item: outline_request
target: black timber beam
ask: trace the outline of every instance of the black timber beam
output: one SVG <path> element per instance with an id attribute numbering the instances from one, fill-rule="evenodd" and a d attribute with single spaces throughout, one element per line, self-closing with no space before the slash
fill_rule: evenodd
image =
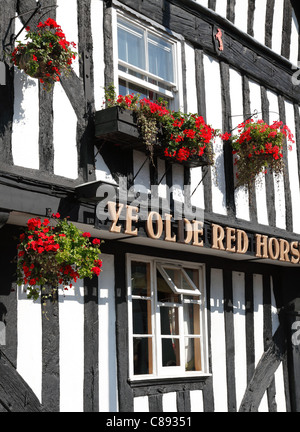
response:
<path id="1" fill-rule="evenodd" d="M 94 224 L 95 203 L 82 203 L 76 193 L 75 187 L 39 180 L 35 177 L 29 177 L 27 178 L 12 174 L 0 172 L 0 215 L 7 215 L 11 212 L 16 212 L 35 215 L 42 217 L 49 216 L 49 212 L 54 213 L 59 212 L 63 218 L 69 216 L 71 221 L 77 222 Z"/>
<path id="2" fill-rule="evenodd" d="M 190 0 L 150 0 L 146 1 L 138 0 L 118 0 L 117 5 L 130 7 L 133 13 L 139 13 L 165 27 L 180 34 L 196 48 L 201 49 L 208 55 L 216 56 L 222 61 L 227 62 L 230 66 L 247 75 L 248 77 L 298 103 L 300 102 L 300 86 L 293 84 L 292 78 L 295 71 L 289 61 L 258 42 L 252 37 L 236 28 L 230 21 L 221 17 L 214 12 Z M 224 50 L 216 52 L 214 31 L 216 26 L 222 29 Z"/>

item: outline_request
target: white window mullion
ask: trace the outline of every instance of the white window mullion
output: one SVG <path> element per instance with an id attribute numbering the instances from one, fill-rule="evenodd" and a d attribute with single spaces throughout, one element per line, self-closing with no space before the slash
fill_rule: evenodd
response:
<path id="1" fill-rule="evenodd" d="M 179 316 L 179 326 L 180 344 L 180 365 L 181 373 L 185 373 L 185 338 L 184 325 L 183 306 L 183 295 L 181 295 L 181 304 L 179 307 L 179 312 L 178 310 Z"/>

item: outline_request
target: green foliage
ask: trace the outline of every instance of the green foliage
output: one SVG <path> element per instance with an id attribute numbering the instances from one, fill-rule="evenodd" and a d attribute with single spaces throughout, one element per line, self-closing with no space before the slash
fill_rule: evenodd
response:
<path id="1" fill-rule="evenodd" d="M 95 275 L 99 276 L 102 263 L 99 259 L 101 241 L 97 239 L 90 240 L 90 233 L 81 231 L 66 219 L 58 220 L 59 214 L 53 216 L 53 223 L 46 219 L 33 218 L 28 221 L 26 231 L 20 235 L 20 243 L 18 246 L 18 254 L 17 281 L 19 285 L 23 284 L 28 285 L 28 298 L 38 299 L 41 289 L 47 285 L 56 290 L 59 285 L 64 286 L 72 286 L 73 282 L 86 277 L 91 278 Z"/>
<path id="2" fill-rule="evenodd" d="M 213 164 L 214 159 L 213 148 L 213 142 L 218 132 L 205 123 L 203 117 L 196 114 L 187 114 L 179 112 L 171 111 L 167 109 L 167 102 L 160 98 L 155 102 L 145 98 L 140 99 L 139 95 L 134 94 L 122 96 L 116 94 L 114 86 L 110 85 L 105 90 L 106 107 L 118 106 L 123 109 L 130 109 L 135 113 L 139 130 L 152 158 L 154 152 L 154 148 L 160 149 L 161 153 L 165 157 L 181 162 L 206 156 L 208 163 Z"/>
<path id="3" fill-rule="evenodd" d="M 26 37 L 27 43 L 18 42 L 18 44 L 11 55 L 14 65 L 31 77 L 37 78 L 44 84 L 44 88 L 49 91 L 55 82 L 59 81 L 62 73 L 66 76 L 70 73 L 72 63 L 75 58 L 76 54 L 71 47 L 76 48 L 75 42 L 68 42 L 60 26 L 53 20 L 49 18 L 44 23 L 40 22 L 35 30 L 30 29 L 30 27 L 26 28 L 27 32 Z"/>
<path id="4" fill-rule="evenodd" d="M 283 172 L 284 168 L 283 153 L 284 149 L 287 145 L 287 142 L 294 143 L 293 136 L 289 128 L 280 121 L 276 121 L 270 126 L 262 120 L 255 122 L 251 119 L 239 125 L 237 136 L 232 137 L 232 144 L 233 152 L 236 156 L 234 162 L 237 168 L 236 179 L 236 186 L 251 186 L 260 173 L 266 173 L 268 169 L 277 175 Z M 291 143 L 288 147 L 291 151 Z"/>

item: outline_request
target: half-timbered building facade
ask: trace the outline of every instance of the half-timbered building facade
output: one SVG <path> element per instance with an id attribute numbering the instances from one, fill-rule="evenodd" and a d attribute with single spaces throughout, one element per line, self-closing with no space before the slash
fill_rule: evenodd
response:
<path id="1" fill-rule="evenodd" d="M 0 31 L 2 44 L 0 52 L 0 227 L 0 411 L 147 412 L 195 412 L 300 411 L 299 357 L 300 285 L 300 147 L 299 25 L 300 9 L 297 0 L 52 0 L 4 0 L 0 6 Z M 269 122 L 281 120 L 290 127 L 296 142 L 291 151 L 284 153 L 285 170 L 278 180 L 270 173 L 262 175 L 250 190 L 235 187 L 234 163 L 231 147 L 219 138 L 214 142 L 215 165 L 189 168 L 155 156 L 154 165 L 144 152 L 132 145 L 132 124 L 118 120 L 120 130 L 103 138 L 103 120 L 105 88 L 112 83 L 121 95 L 136 91 L 152 98 L 160 96 L 168 100 L 171 109 L 200 114 L 214 128 L 231 133 L 246 118 L 259 118 Z M 74 288 L 61 292 L 57 302 L 47 301 L 46 312 L 39 301 L 28 300 L 25 288 L 16 285 L 16 259 L 19 234 L 29 218 L 46 216 L 57 212 L 102 241 L 102 271 L 99 277 L 77 281 Z M 13 49 L 16 35 L 22 40 L 26 24 L 34 27 L 44 17 L 51 17 L 59 23 L 69 39 L 77 44 L 78 56 L 70 76 L 56 83 L 51 91 L 45 92 L 40 83 L 12 65 L 7 58 Z M 185 231 L 174 215 L 189 202 L 184 224 L 193 226 L 193 234 Z M 116 208 L 123 198 L 123 218 Z M 162 203 L 170 206 L 160 219 Z M 201 223 L 192 222 L 199 214 Z"/>

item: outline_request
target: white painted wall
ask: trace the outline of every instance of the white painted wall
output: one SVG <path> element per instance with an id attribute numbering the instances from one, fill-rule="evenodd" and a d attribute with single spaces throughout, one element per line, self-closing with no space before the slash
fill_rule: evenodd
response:
<path id="1" fill-rule="evenodd" d="M 244 0 L 236 0 L 235 11 L 235 20 L 234 22 L 235 26 L 245 33 L 247 33 L 247 24 L 248 8 L 248 4 L 249 3 Z"/>
<path id="2" fill-rule="evenodd" d="M 254 38 L 258 40 L 261 44 L 265 44 L 265 32 L 266 12 L 267 0 L 259 0 L 259 2 L 256 2 L 256 5 L 254 13 L 254 19 L 253 28 Z"/>
<path id="3" fill-rule="evenodd" d="M 42 401 L 42 323 L 41 304 L 40 300 L 34 302 L 27 299 L 27 295 L 23 286 L 18 286 L 17 291 L 18 295 L 17 300 L 17 332 L 18 336 L 17 355 L 17 371 L 29 385 L 38 398 L 41 403 Z"/>
<path id="4" fill-rule="evenodd" d="M 103 37 L 103 0 L 91 0 L 91 23 L 93 43 L 93 52 L 94 74 L 94 87 L 95 109 L 98 110 L 102 109 L 102 104 L 104 100 L 104 85 L 105 87 L 104 78 L 104 60 Z"/>
<path id="5" fill-rule="evenodd" d="M 285 0 L 275 0 L 274 9 L 273 24 L 273 28 L 277 30 L 272 32 L 272 49 L 277 53 L 281 55 L 282 33 L 281 28 L 282 30 L 283 23 L 284 1 Z"/>
<path id="6" fill-rule="evenodd" d="M 78 53 L 78 21 L 77 17 L 78 13 L 77 6 L 77 0 L 57 0 L 56 17 L 56 21 L 61 27 L 66 36 L 67 41 L 76 43 L 76 48 L 72 50 Z M 79 76 L 79 60 L 78 54 L 73 62 L 72 67 L 75 73 Z"/>
<path id="7" fill-rule="evenodd" d="M 99 279 L 99 404 L 101 412 L 114 412 L 118 411 L 117 376 L 116 351 L 115 320 L 115 297 L 114 292 L 115 286 L 114 271 L 114 256 L 105 254 L 101 254 L 101 258 L 103 263 L 101 272 L 98 281 Z"/>
<path id="8" fill-rule="evenodd" d="M 246 338 L 246 316 L 245 293 L 245 277 L 244 273 L 237 272 L 233 272 L 232 282 L 233 296 L 233 311 L 234 333 L 235 366 L 236 397 L 237 407 L 239 407 L 243 398 L 245 390 L 247 386 L 247 366 L 246 347 L 247 343 Z"/>
<path id="9" fill-rule="evenodd" d="M 262 172 L 256 179 L 255 184 L 257 215 L 258 222 L 265 225 L 268 225 L 268 218 L 266 194 L 265 176 Z M 250 80 L 249 82 L 250 96 L 250 114 L 253 114 L 256 110 L 258 113 L 257 118 L 252 118 L 256 121 L 261 119 L 265 120 L 262 115 L 261 90 L 260 85 Z"/>
<path id="10" fill-rule="evenodd" d="M 241 74 L 234 70 L 235 69 L 230 69 L 230 92 L 232 120 L 232 128 L 233 129 L 232 135 L 238 134 L 238 129 L 236 129 L 241 122 L 243 122 L 243 94 L 242 90 L 243 86 Z M 249 199 L 248 188 L 240 187 L 235 190 L 235 198 L 236 214 L 237 218 L 246 220 L 250 220 L 249 209 Z M 236 175 L 237 171 L 234 165 L 234 175 Z M 232 157 L 235 159 L 236 155 Z M 237 89 L 241 89 L 238 92 Z"/>
<path id="11" fill-rule="evenodd" d="M 77 137 L 77 118 L 72 106 L 60 83 L 56 83 L 54 88 L 53 101 L 53 113 L 54 119 L 53 134 L 54 156 L 54 174 L 72 179 L 76 179 L 78 176 L 78 162 Z"/>
<path id="12" fill-rule="evenodd" d="M 222 270 L 216 269 L 212 269 L 211 274 L 211 297 L 210 301 L 211 319 L 211 355 L 214 399 L 215 412 L 225 412 L 228 410 L 227 405 L 227 392 L 226 369 L 226 357 L 225 334 L 224 311 L 223 277 Z"/>
<path id="13" fill-rule="evenodd" d="M 276 226 L 280 228 L 286 229 L 285 212 L 285 201 L 284 186 L 284 182 L 283 173 L 278 176 L 274 176 L 275 201 L 276 215 Z M 272 124 L 274 120 L 279 120 L 279 113 L 278 98 L 276 94 L 270 91 L 267 92 L 270 108 L 270 124 Z"/>
<path id="14" fill-rule="evenodd" d="M 14 84 L 14 113 L 12 129 L 12 153 L 14 165 L 35 169 L 39 169 L 39 127 L 38 96 L 38 80 L 29 77 L 24 72 L 19 70 L 15 66 L 14 71 L 15 75 Z M 16 34 L 21 30 L 22 26 L 20 20 L 16 19 L 16 26 L 15 30 Z M 25 43 L 26 31 L 24 30 L 17 39 Z"/>
<path id="15" fill-rule="evenodd" d="M 59 342 L 60 373 L 60 412 L 83 412 L 83 407 L 84 351 L 84 290 L 82 281 L 78 281 L 73 287 L 59 293 L 59 330 L 60 331 Z"/>
<path id="16" fill-rule="evenodd" d="M 291 145 L 292 151 L 287 150 L 288 163 L 288 167 L 289 179 L 291 194 L 292 206 L 293 228 L 293 232 L 300 233 L 300 222 L 299 218 L 300 206 L 300 191 L 298 169 L 298 160 L 296 143 Z M 285 103 L 286 123 L 290 128 L 295 138 L 295 124 L 294 107 L 292 103 L 286 101 Z"/>
<path id="17" fill-rule="evenodd" d="M 216 129 L 222 130 L 222 112 L 221 89 L 220 71 L 219 62 L 215 60 L 210 56 L 204 55 L 203 63 L 204 63 L 205 86 L 206 102 L 206 109 L 207 123 Z M 227 214 L 226 205 L 226 196 L 224 167 L 223 144 L 221 138 L 216 138 L 214 146 L 215 160 L 215 168 L 212 169 L 212 198 L 213 212 L 221 214 Z"/>
<path id="18" fill-rule="evenodd" d="M 292 31 L 291 38 L 290 55 L 290 59 L 291 63 L 297 66 L 298 66 L 298 59 L 299 39 L 299 24 L 294 11 L 293 9 L 292 18 Z"/>

